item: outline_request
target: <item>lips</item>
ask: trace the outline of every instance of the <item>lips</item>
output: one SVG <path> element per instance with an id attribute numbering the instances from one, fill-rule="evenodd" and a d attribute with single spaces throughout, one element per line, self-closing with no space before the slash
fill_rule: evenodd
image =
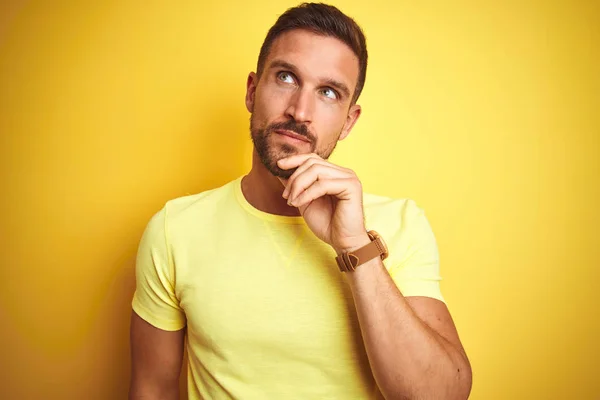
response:
<path id="1" fill-rule="evenodd" d="M 288 130 L 275 130 L 276 133 L 293 138 L 294 139 L 309 143 L 311 142 L 304 136 L 300 135 Z"/>

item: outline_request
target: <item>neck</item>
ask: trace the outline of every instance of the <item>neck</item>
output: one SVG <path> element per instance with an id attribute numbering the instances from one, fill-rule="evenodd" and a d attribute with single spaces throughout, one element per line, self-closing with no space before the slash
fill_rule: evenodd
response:
<path id="1" fill-rule="evenodd" d="M 242 178 L 241 185 L 242 192 L 249 204 L 261 211 L 271 214 L 286 216 L 300 216 L 300 211 L 295 207 L 287 206 L 287 200 L 282 197 L 284 187 L 277 177 L 271 174 L 262 163 L 255 149 L 252 156 L 252 167 L 249 173 Z"/>

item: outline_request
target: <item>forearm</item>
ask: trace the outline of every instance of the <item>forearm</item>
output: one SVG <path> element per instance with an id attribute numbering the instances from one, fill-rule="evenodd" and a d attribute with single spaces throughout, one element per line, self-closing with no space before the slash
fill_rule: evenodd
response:
<path id="1" fill-rule="evenodd" d="M 465 354 L 419 319 L 389 276 L 380 258 L 376 258 L 358 267 L 356 271 L 347 273 L 349 283 L 351 287 L 367 353 L 376 380 L 386 399 L 463 399 L 467 397 L 470 389 L 470 368 Z"/>

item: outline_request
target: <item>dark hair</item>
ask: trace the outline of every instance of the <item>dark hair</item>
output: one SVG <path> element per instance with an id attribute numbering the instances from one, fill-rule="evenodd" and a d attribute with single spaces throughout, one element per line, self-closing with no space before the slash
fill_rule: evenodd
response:
<path id="1" fill-rule="evenodd" d="M 271 27 L 262 45 L 259 55 L 257 66 L 257 76 L 261 76 L 267 56 L 275 39 L 285 32 L 296 29 L 304 29 L 325 36 L 335 37 L 348 45 L 359 59 L 359 74 L 356 87 L 352 99 L 352 103 L 356 102 L 361 92 L 365 82 L 368 55 L 366 45 L 366 40 L 361 28 L 354 20 L 343 13 L 337 7 L 321 3 L 305 3 L 289 9 L 277 19 L 276 23 Z"/>

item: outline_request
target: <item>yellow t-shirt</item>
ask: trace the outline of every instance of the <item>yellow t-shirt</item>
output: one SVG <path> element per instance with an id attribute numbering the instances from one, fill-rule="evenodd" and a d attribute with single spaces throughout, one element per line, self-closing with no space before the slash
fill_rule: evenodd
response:
<path id="1" fill-rule="evenodd" d="M 189 399 L 376 399 L 381 397 L 371 372 L 346 276 L 337 267 L 334 250 L 314 236 L 301 217 L 278 216 L 257 210 L 242 195 L 240 177 L 221 187 L 170 201 L 150 220 L 141 240 L 137 256 L 136 275 L 137 285 L 132 307 L 142 319 L 163 330 L 179 330 L 187 325 L 188 377 Z M 423 211 L 411 200 L 363 194 L 367 230 L 374 229 L 385 239 L 390 253 L 384 264 L 404 296 L 427 296 L 441 300 L 438 251 L 435 238 Z"/>

